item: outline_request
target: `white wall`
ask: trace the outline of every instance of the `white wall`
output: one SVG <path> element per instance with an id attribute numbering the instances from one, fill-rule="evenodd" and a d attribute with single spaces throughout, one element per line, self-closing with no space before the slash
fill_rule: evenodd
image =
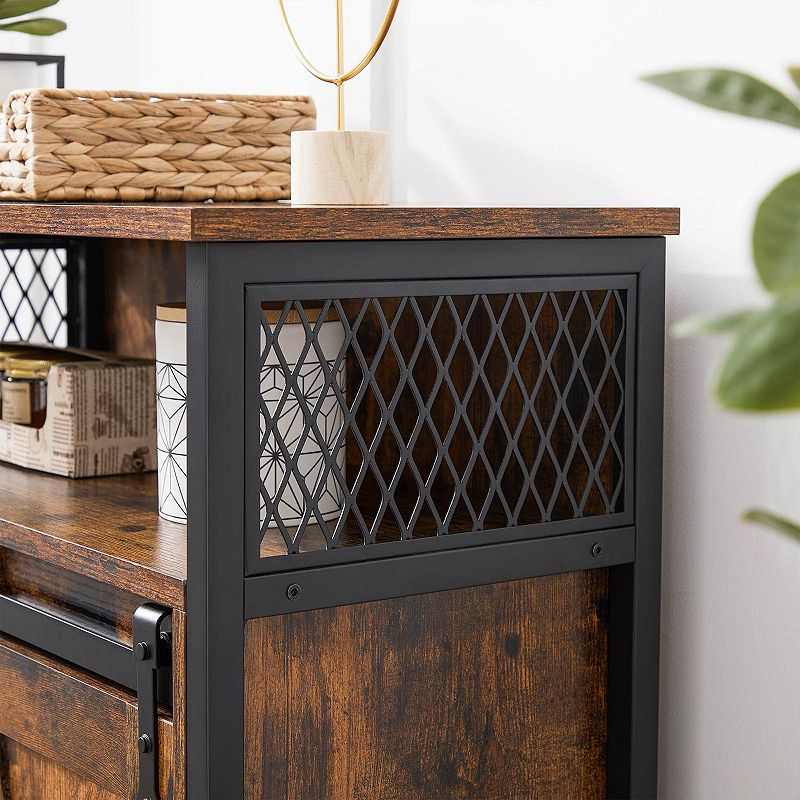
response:
<path id="1" fill-rule="evenodd" d="M 755 203 L 778 179 L 799 167 L 799 132 L 702 110 L 637 82 L 641 73 L 690 65 L 730 65 L 751 70 L 789 89 L 784 66 L 799 61 L 800 5 L 792 0 L 739 4 L 705 0 L 614 2 L 610 0 L 404 0 L 386 49 L 349 92 L 350 124 L 389 128 L 393 138 L 395 199 L 425 202 L 599 205 L 681 205 L 684 233 L 669 243 L 669 318 L 760 301 L 759 290 L 751 278 L 749 231 Z M 800 518 L 797 477 L 800 458 L 800 416 L 756 419 L 721 413 L 708 401 L 707 388 L 720 342 L 668 342 L 661 748 L 661 792 L 672 798 L 796 798 L 800 793 L 800 624 L 800 547 L 738 522 L 741 508 L 758 503 Z M 273 2 L 184 0 L 125 2 L 118 0 L 62 0 L 71 31 L 43 45 L 66 54 L 71 86 L 258 92 L 314 92 L 325 127 L 334 124 L 333 92 L 314 83 L 291 58 Z M 333 40 L 312 28 L 330 20 L 330 1 L 288 0 L 321 62 Z M 348 33 L 349 41 L 366 43 L 369 0 L 346 0 L 359 14 Z M 381 15 L 384 0 L 372 0 L 374 16 Z"/>

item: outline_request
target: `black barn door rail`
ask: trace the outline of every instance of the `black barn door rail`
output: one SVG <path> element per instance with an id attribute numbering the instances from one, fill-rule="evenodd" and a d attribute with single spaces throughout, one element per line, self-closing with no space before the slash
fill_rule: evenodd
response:
<path id="1" fill-rule="evenodd" d="M 14 597 L 0 594 L 0 633 L 9 635 L 59 658 L 136 692 L 137 696 L 139 727 L 137 746 L 139 753 L 139 787 L 136 800 L 158 800 L 158 705 L 172 706 L 171 645 L 171 610 L 154 604 L 144 604 L 135 611 L 133 622 L 133 647 L 129 646 L 100 632 L 86 628 L 62 616 Z"/>
<path id="2" fill-rule="evenodd" d="M 66 618 L 13 597 L 0 594 L 0 631 L 132 690 L 136 692 L 136 667 L 131 648 L 119 641 L 83 627 Z"/>

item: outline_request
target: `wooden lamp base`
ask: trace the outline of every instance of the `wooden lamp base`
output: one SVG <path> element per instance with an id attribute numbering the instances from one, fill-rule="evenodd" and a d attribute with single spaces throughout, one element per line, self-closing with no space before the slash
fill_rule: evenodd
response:
<path id="1" fill-rule="evenodd" d="M 360 131 L 294 131 L 291 137 L 291 195 L 293 205 L 387 205 L 390 197 L 388 134 L 384 132 Z"/>

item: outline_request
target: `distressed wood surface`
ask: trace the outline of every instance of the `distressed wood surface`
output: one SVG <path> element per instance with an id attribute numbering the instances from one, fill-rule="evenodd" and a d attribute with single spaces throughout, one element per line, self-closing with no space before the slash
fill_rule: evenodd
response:
<path id="1" fill-rule="evenodd" d="M 250 800 L 295 800 L 300 797 L 334 800 L 526 800 L 557 797 L 598 798 L 605 797 L 607 625 L 608 574 L 603 569 L 247 621 L 246 629 L 245 722 L 246 797 Z"/>
<path id="2" fill-rule="evenodd" d="M 293 206 L 287 203 L 108 203 L 0 203 L 0 232 L 12 233 L 190 241 L 225 241 L 248 240 L 268 241 L 396 239 L 649 236 L 678 235 L 680 227 L 680 211 L 674 208 L 447 207 L 394 205 L 382 207 L 324 206 Z"/>
<path id="3" fill-rule="evenodd" d="M 0 465 L 0 545 L 104 583 L 111 582 L 119 589 L 177 609 L 184 609 L 186 570 L 186 528 L 160 519 L 157 513 L 157 478 L 155 473 L 75 480 L 71 480 L 5 465 Z"/>
<path id="4" fill-rule="evenodd" d="M 121 800 L 120 795 L 112 793 L 98 785 L 94 782 L 71 771 L 57 762 L 43 756 L 11 739 L 0 736 L 0 800 Z"/>
<path id="5" fill-rule="evenodd" d="M 138 725 L 136 698 L 129 692 L 7 637 L 0 635 L 0 733 L 121 798 L 133 798 L 138 778 L 136 744 Z M 173 780 L 173 725 L 171 720 L 159 717 L 159 736 L 160 785 L 163 797 L 171 797 Z M 13 764 L 7 754 L 6 772 L 13 772 Z"/>
<path id="6" fill-rule="evenodd" d="M 99 243 L 94 253 L 95 258 L 90 264 L 90 281 L 102 281 L 103 307 L 102 318 L 98 320 L 99 340 L 91 346 L 121 355 L 143 358 L 155 358 L 155 308 L 158 303 L 185 301 L 186 281 L 185 245 L 181 243 L 138 239 L 106 239 Z"/>
<path id="7" fill-rule="evenodd" d="M 0 547 L 0 592 L 33 606 L 64 617 L 73 622 L 107 637 L 114 638 L 130 646 L 132 641 L 132 619 L 135 611 L 147 598 L 122 590 L 112 582 L 102 582 L 8 548 Z"/>
<path id="8" fill-rule="evenodd" d="M 174 772 L 174 787 L 173 794 L 174 800 L 186 800 L 186 674 L 187 670 L 186 655 L 186 627 L 187 623 L 186 614 L 180 611 L 173 611 L 172 618 L 172 653 L 173 699 L 174 746 L 173 756 Z"/>

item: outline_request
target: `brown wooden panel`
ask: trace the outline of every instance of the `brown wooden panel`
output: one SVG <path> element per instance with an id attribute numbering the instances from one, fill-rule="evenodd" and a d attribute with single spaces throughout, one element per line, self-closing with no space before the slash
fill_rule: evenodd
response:
<path id="1" fill-rule="evenodd" d="M 186 794 L 186 628 L 187 622 L 186 615 L 180 611 L 173 611 L 172 618 L 172 630 L 173 713 L 174 729 L 174 753 L 173 757 L 174 769 L 174 800 L 186 800 Z"/>
<path id="2" fill-rule="evenodd" d="M 0 545 L 40 559 L 101 582 L 111 582 L 120 589 L 178 609 L 184 608 L 184 587 L 186 575 L 186 527 L 162 520 L 157 513 L 157 476 L 153 473 L 72 480 L 4 465 L 0 469 Z"/>
<path id="3" fill-rule="evenodd" d="M 134 695 L 85 672 L 50 657 L 43 653 L 4 636 L 0 637 L 0 733 L 112 793 L 124 798 L 134 797 L 137 781 L 136 737 L 138 730 L 137 706 Z M 164 797 L 172 796 L 174 735 L 172 720 L 159 718 L 160 787 Z"/>
<path id="4" fill-rule="evenodd" d="M 185 300 L 185 244 L 161 241 L 109 239 L 102 243 L 102 257 L 96 266 L 102 266 L 105 298 L 102 322 L 103 328 L 102 341 L 96 343 L 98 347 L 122 355 L 149 358 L 155 358 L 154 328 L 156 304 L 167 302 L 181 302 Z"/>
<path id="5" fill-rule="evenodd" d="M 112 203 L 0 203 L 0 230 L 6 233 L 16 233 L 189 241 L 258 240 L 262 241 L 396 239 L 579 237 L 678 235 L 680 227 L 680 211 L 676 208 L 431 207 L 396 205 L 381 207 L 300 207 L 282 203 Z"/>
<path id="6" fill-rule="evenodd" d="M 0 800 L 120 800 L 121 796 L 107 791 L 93 782 L 70 771 L 62 765 L 39 754 L 10 739 L 0 736 Z"/>
<path id="7" fill-rule="evenodd" d="M 597 798 L 605 795 L 607 634 L 605 612 L 608 589 L 607 571 L 590 571 L 253 620 L 246 624 L 245 736 L 246 798 L 276 800 L 311 798 L 338 800 L 517 800 L 536 798 Z"/>
<path id="8" fill-rule="evenodd" d="M 0 592 L 46 610 L 62 614 L 77 624 L 115 638 L 129 645 L 132 640 L 132 621 L 135 610 L 147 600 L 143 597 L 123 590 L 112 583 L 104 583 L 10 549 L 0 547 Z"/>

